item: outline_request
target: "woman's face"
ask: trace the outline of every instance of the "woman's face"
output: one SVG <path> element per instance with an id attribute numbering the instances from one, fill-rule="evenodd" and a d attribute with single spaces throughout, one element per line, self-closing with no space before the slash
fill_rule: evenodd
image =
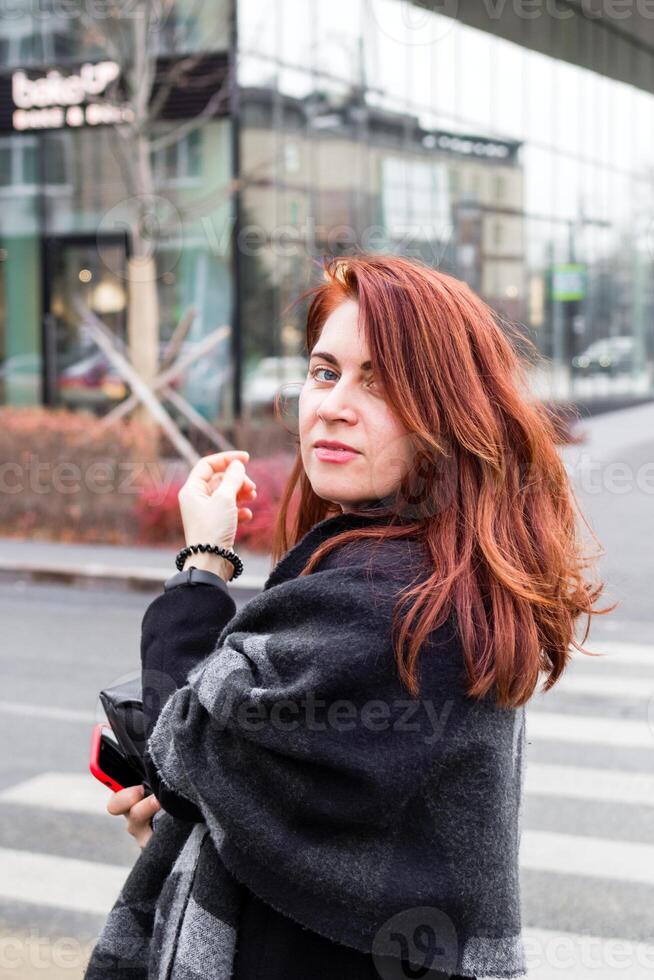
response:
<path id="1" fill-rule="evenodd" d="M 411 463 L 412 443 L 407 431 L 385 399 L 380 380 L 372 376 L 369 364 L 369 353 L 358 325 L 358 302 L 347 299 L 334 310 L 325 322 L 319 339 L 310 353 L 308 374 L 299 397 L 299 430 L 301 454 L 305 471 L 315 493 L 320 497 L 340 505 L 343 512 L 354 510 L 363 503 L 383 497 L 395 490 Z M 317 449 L 315 444 L 322 440 L 342 442 L 357 451 L 350 453 Z"/>

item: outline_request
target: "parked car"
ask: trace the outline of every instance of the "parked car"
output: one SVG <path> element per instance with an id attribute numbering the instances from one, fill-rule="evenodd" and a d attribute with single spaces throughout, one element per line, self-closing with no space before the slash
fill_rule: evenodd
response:
<path id="1" fill-rule="evenodd" d="M 604 373 L 612 376 L 620 372 L 632 372 L 635 363 L 636 347 L 635 337 L 629 336 L 616 336 L 597 340 L 590 344 L 587 349 L 572 359 L 572 368 L 581 375 L 588 375 Z"/>
<path id="2" fill-rule="evenodd" d="M 60 372 L 58 381 L 60 395 L 68 407 L 88 405 L 93 403 L 122 400 L 127 393 L 127 386 L 101 350 L 95 352 L 81 358 Z"/>

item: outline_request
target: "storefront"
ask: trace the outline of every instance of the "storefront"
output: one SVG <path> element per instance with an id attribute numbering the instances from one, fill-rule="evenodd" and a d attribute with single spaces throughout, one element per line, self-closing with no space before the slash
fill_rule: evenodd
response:
<path id="1" fill-rule="evenodd" d="M 174 79 L 152 135 L 151 172 L 153 192 L 171 220 L 152 235 L 160 316 L 157 344 L 163 346 L 191 305 L 196 311 L 188 338 L 192 343 L 224 324 L 231 333 L 212 358 L 203 359 L 184 379 L 184 394 L 203 415 L 219 424 L 233 413 L 266 407 L 278 386 L 303 377 L 303 308 L 293 303 L 310 282 L 320 255 L 363 248 L 415 255 L 469 282 L 489 303 L 533 338 L 547 359 L 532 379 L 542 396 L 580 401 L 643 398 L 654 393 L 654 239 L 650 218 L 654 207 L 651 57 L 638 45 L 637 30 L 617 35 L 601 18 L 551 19 L 546 35 L 502 16 L 482 24 L 468 2 L 453 19 L 400 0 L 270 0 L 238 0 L 236 23 L 226 0 L 189 13 L 181 2 L 158 31 L 158 77 L 194 53 L 191 84 Z M 137 198 L 118 131 L 131 107 L 119 99 L 121 70 L 109 51 L 69 19 L 26 17 L 23 36 L 7 21 L 0 30 L 6 68 L 0 86 L 0 404 L 62 404 L 104 412 L 125 395 L 124 385 L 80 328 L 75 306 L 80 298 L 108 325 L 118 340 L 128 344 L 127 264 L 135 251 L 127 214 Z M 206 117 L 203 112 L 233 64 L 239 84 Z"/>
<path id="2" fill-rule="evenodd" d="M 157 357 L 189 308 L 195 310 L 187 341 L 192 344 L 220 325 L 230 326 L 232 310 L 228 187 L 231 169 L 231 131 L 227 96 L 206 113 L 207 104 L 226 81 L 228 56 L 224 49 L 187 56 L 187 71 L 177 76 L 178 55 L 159 54 L 150 99 L 153 109 L 148 166 L 154 195 L 144 195 L 136 179 L 133 146 L 121 139 L 116 128 L 131 121 L 134 112 L 122 86 L 120 65 L 107 59 L 53 66 L 19 65 L 0 75 L 0 404 L 81 407 L 103 414 L 128 394 L 126 383 L 80 322 L 80 301 L 111 330 L 118 348 L 129 355 L 128 319 L 130 286 L 127 266 L 134 249 L 132 213 L 142 205 L 157 219 L 147 245 L 155 260 L 160 322 Z M 213 352 L 211 363 L 195 364 L 177 385 L 196 410 L 212 418 L 230 406 L 230 336 Z"/>

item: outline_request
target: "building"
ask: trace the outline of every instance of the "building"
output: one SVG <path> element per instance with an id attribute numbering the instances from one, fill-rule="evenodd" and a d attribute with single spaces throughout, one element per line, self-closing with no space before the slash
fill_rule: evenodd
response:
<path id="1" fill-rule="evenodd" d="M 302 378 L 303 307 L 294 301 L 315 279 L 316 258 L 361 247 L 418 256 L 465 280 L 502 314 L 520 324 L 548 358 L 533 384 L 545 397 L 624 402 L 654 394 L 654 128 L 654 19 L 642 3 L 616 13 L 573 2 L 488 5 L 462 0 L 432 5 L 401 0 L 269 0 L 222 0 L 208 5 L 180 0 L 166 17 L 140 32 L 130 23 L 122 48 L 107 25 L 60 11 L 44 18 L 28 7 L 0 23 L 2 58 L 0 129 L 0 404 L 65 404 L 105 411 L 125 397 L 125 385 L 80 326 L 77 302 L 81 298 L 130 349 L 130 256 L 134 255 L 133 215 L 140 205 L 153 214 L 149 246 L 155 261 L 159 315 L 158 338 L 147 341 L 163 350 L 183 315 L 196 308 L 188 339 L 197 340 L 224 325 L 224 339 L 182 381 L 183 393 L 202 414 L 219 425 L 264 408 L 276 386 Z M 133 106 L 122 83 L 139 63 L 139 52 L 157 67 L 149 100 L 149 183 L 134 181 L 134 144 L 123 140 Z"/>

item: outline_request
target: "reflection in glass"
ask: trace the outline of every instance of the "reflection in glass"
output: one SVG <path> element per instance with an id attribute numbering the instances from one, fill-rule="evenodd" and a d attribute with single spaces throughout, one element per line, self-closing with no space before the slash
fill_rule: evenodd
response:
<path id="1" fill-rule="evenodd" d="M 533 384 L 546 396 L 590 398 L 598 393 L 649 386 L 654 353 L 654 296 L 645 284 L 651 279 L 654 235 L 640 216 L 652 214 L 651 168 L 654 161 L 654 133 L 650 125 L 654 96 L 400 0 L 321 4 L 280 0 L 267 6 L 270 30 L 262 29 L 262 8 L 252 0 L 241 3 L 244 165 L 266 178 L 245 192 L 246 206 L 266 245 L 257 256 L 247 256 L 243 304 L 248 311 L 246 344 L 249 370 L 254 371 L 257 358 L 290 356 L 282 341 L 284 301 L 310 284 L 320 255 L 362 250 L 394 251 L 418 257 L 469 282 L 501 314 L 521 324 L 547 358 Z M 631 347 L 631 357 L 612 361 L 612 371 L 576 370 L 592 343 L 615 340 Z M 595 28 L 589 43 L 602 45 L 607 59 L 618 41 Z M 579 25 L 552 21 L 553 29 L 568 30 L 571 44 Z M 578 283 L 572 293 L 558 287 L 565 281 Z M 280 229 L 286 229 L 286 248 L 280 245 Z M 292 260 L 285 252 L 292 240 Z"/>

